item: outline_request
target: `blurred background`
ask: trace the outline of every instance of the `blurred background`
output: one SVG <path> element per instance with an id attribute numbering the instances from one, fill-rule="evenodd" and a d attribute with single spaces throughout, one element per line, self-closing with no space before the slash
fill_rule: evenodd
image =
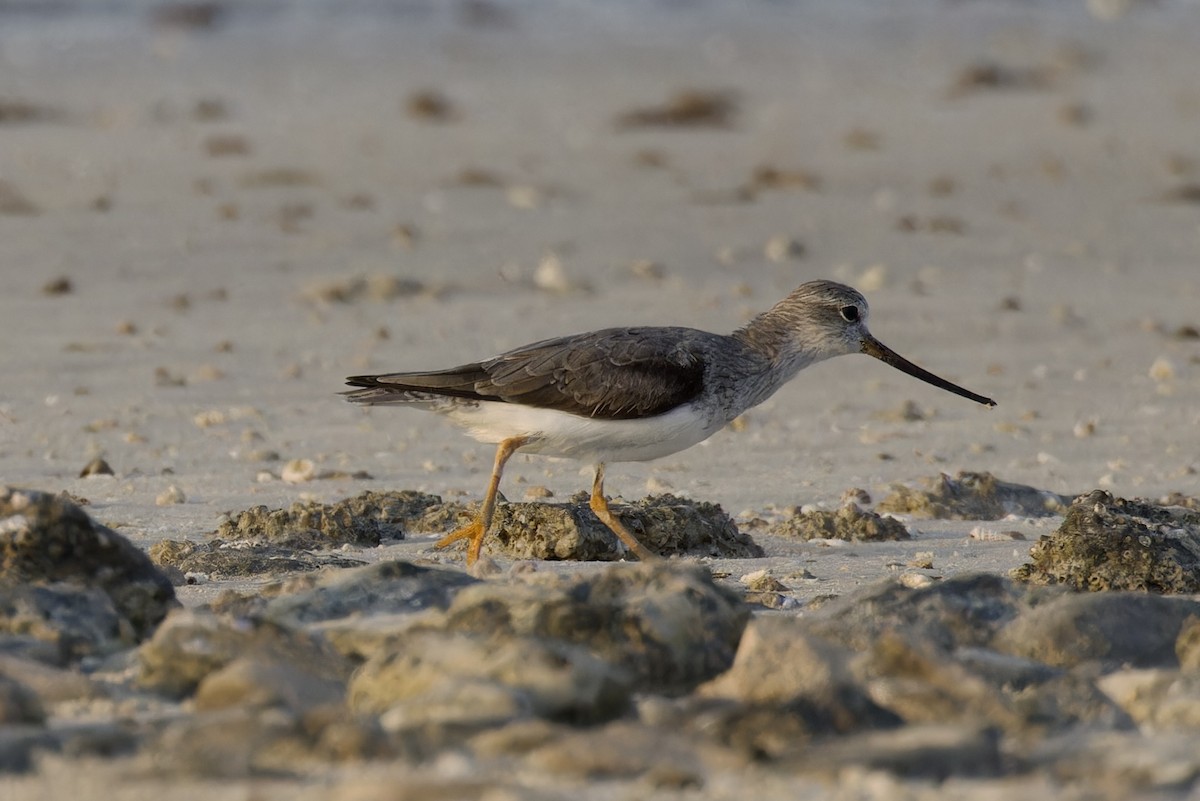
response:
<path id="1" fill-rule="evenodd" d="M 1103 485 L 1128 494 L 1167 492 L 1195 484 L 1200 294 L 1200 10 L 1194 2 L 946 2 L 448 2 L 28 2 L 0 2 L 0 311 L 6 379 L 0 387 L 0 481 L 91 495 L 143 533 L 211 530 L 215 514 L 250 502 L 285 503 L 300 493 L 332 498 L 372 486 L 479 494 L 491 454 L 436 420 L 388 409 L 364 413 L 335 397 L 346 374 L 455 365 L 546 336 L 619 324 L 678 324 L 727 332 L 805 280 L 827 276 L 859 286 L 872 301 L 874 333 L 914 361 L 1001 402 L 991 414 L 871 363 L 850 359 L 816 367 L 729 432 L 676 458 L 612 473 L 613 490 L 636 498 L 652 487 L 721 500 L 735 512 L 768 504 L 836 501 L 843 489 L 970 467 L 1068 494 Z M 571 467 L 521 459 L 513 473 L 565 495 L 587 482 Z M 117 473 L 106 485 L 78 478 L 82 466 L 100 455 Z M 164 510 L 153 504 L 166 483 L 179 484 L 189 502 Z M 312 469 L 292 484 L 281 473 L 293 459 Z"/>

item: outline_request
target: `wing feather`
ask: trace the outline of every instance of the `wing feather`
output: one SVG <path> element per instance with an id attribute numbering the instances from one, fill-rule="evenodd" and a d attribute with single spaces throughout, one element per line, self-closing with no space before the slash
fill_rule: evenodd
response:
<path id="1" fill-rule="evenodd" d="M 360 402 L 376 402 L 390 394 L 428 394 L 482 401 L 518 403 L 595 418 L 626 419 L 658 415 L 697 397 L 702 393 L 705 365 L 700 344 L 704 332 L 678 328 L 620 328 L 547 340 L 519 348 L 484 361 L 435 372 L 412 372 L 347 378 L 348 385 L 364 388 L 347 394 Z"/>

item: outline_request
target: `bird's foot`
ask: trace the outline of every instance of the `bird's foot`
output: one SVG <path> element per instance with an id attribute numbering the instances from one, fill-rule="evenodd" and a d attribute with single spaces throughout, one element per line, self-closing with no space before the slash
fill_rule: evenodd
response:
<path id="1" fill-rule="evenodd" d="M 626 546 L 641 562 L 658 561 L 661 557 L 642 544 L 611 511 L 606 500 L 602 495 L 598 496 L 594 495 L 589 506 L 597 516 Z"/>
<path id="2" fill-rule="evenodd" d="M 617 535 L 637 557 L 639 561 L 646 562 L 653 562 L 660 561 L 662 557 L 638 541 L 635 536 L 622 525 L 620 531 L 614 528 L 613 530 Z M 621 535 L 624 530 L 625 536 Z"/>
<path id="3" fill-rule="evenodd" d="M 486 530 L 481 520 L 477 519 L 445 535 L 434 544 L 434 548 L 443 549 L 463 539 L 469 540 L 466 563 L 469 567 L 478 559 L 481 549 Z"/>

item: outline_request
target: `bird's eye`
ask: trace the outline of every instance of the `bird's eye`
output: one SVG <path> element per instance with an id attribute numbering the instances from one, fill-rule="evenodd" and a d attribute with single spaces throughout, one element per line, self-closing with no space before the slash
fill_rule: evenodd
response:
<path id="1" fill-rule="evenodd" d="M 840 308 L 839 312 L 843 319 L 848 322 L 856 322 L 859 318 L 859 311 L 857 307 L 853 305 L 848 305 Z"/>

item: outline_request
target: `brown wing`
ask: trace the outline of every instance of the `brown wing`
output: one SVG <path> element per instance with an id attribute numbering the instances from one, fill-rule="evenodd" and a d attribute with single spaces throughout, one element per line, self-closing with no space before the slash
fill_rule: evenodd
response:
<path id="1" fill-rule="evenodd" d="M 624 328 L 599 331 L 530 344 L 479 363 L 469 364 L 443 371 L 351 377 L 346 383 L 372 390 L 372 395 L 417 393 L 482 401 L 500 401 L 553 409 L 593 418 L 626 419 L 658 415 L 700 396 L 703 387 L 704 365 L 698 345 L 703 332 L 680 328 Z"/>

